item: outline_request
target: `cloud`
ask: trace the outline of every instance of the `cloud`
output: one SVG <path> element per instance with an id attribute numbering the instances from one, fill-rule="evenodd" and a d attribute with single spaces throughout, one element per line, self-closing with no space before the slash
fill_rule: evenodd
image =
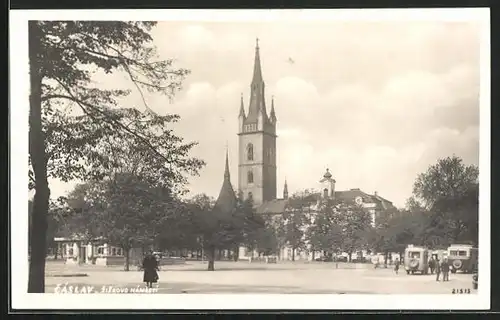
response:
<path id="1" fill-rule="evenodd" d="M 416 176 L 439 158 L 455 153 L 469 163 L 478 164 L 479 122 L 479 35 L 477 26 L 469 23 L 421 22 L 364 23 L 360 22 L 343 23 L 337 22 L 279 24 L 271 22 L 251 23 L 217 23 L 161 22 L 152 34 L 161 58 L 176 58 L 175 65 L 192 71 L 184 83 L 184 88 L 171 104 L 164 96 L 148 95 L 148 102 L 156 111 L 181 114 L 181 121 L 175 125 L 175 132 L 189 141 L 199 141 L 192 154 L 205 160 L 207 164 L 200 176 L 190 179 L 192 193 L 206 193 L 217 197 L 222 179 L 226 142 L 229 146 L 232 181 L 237 186 L 237 138 L 240 97 L 243 92 L 244 106 L 248 108 L 254 57 L 255 37 L 259 36 L 263 76 L 266 83 L 266 103 L 269 111 L 273 95 L 278 122 L 278 195 L 286 175 L 290 192 L 319 186 L 318 182 L 328 165 L 336 180 L 338 189 L 360 188 L 368 192 L 378 191 L 380 195 L 400 205 L 410 196 L 412 184 Z M 128 86 L 126 79 L 106 78 L 103 83 L 110 86 Z M 125 103 L 140 105 L 139 97 L 132 95 Z M 290 56 L 295 64 L 286 63 Z"/>

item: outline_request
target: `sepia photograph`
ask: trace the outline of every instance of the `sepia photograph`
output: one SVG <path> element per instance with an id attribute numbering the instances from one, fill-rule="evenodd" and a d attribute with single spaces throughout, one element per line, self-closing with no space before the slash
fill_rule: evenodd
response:
<path id="1" fill-rule="evenodd" d="M 487 309 L 490 303 L 490 190 L 489 9 L 266 10 L 109 10 L 11 11 L 11 71 L 11 120 L 12 212 L 10 216 L 10 274 L 11 308 L 21 309 Z"/>

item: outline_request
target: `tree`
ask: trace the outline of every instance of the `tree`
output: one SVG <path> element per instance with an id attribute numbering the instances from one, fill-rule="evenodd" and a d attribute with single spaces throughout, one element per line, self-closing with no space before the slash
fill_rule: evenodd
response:
<path id="1" fill-rule="evenodd" d="M 314 195 L 307 190 L 294 194 L 289 200 L 288 207 L 283 217 L 285 222 L 284 231 L 286 244 L 290 246 L 292 250 L 292 261 L 295 261 L 295 253 L 297 249 L 302 249 L 306 248 L 305 235 L 306 228 L 310 223 L 311 219 L 310 215 L 312 211 L 311 206 L 316 203 L 316 199 Z"/>
<path id="2" fill-rule="evenodd" d="M 339 217 L 338 223 L 342 231 L 342 250 L 347 253 L 349 257 L 349 261 L 351 261 L 352 253 L 359 249 L 367 246 L 366 236 L 366 232 L 372 227 L 371 224 L 372 223 L 371 214 L 358 205 L 349 205 L 344 203 L 340 203 L 338 208 L 339 212 L 338 218 Z"/>
<path id="3" fill-rule="evenodd" d="M 209 197 L 202 194 L 194 197 L 190 202 L 192 227 L 191 232 L 197 234 L 203 245 L 204 252 L 206 253 L 208 260 L 208 271 L 215 271 L 215 266 L 216 250 L 231 250 L 240 244 L 247 243 L 253 238 L 257 230 L 264 227 L 264 221 L 259 217 L 256 214 L 251 200 L 246 200 L 238 199 L 234 208 L 230 210 L 221 210 L 215 206 L 215 202 Z"/>
<path id="4" fill-rule="evenodd" d="M 279 245 L 278 233 L 275 227 L 270 220 L 268 221 L 266 220 L 263 227 L 260 227 L 255 230 L 254 235 L 255 241 L 252 247 L 256 249 L 259 255 L 263 255 L 267 256 L 269 255 L 278 254 L 280 250 Z"/>
<path id="5" fill-rule="evenodd" d="M 478 180 L 479 170 L 477 166 L 471 165 L 467 166 L 463 164 L 463 160 L 454 155 L 451 157 L 444 158 L 438 160 L 436 164 L 430 166 L 426 172 L 418 175 L 413 187 L 413 195 L 416 200 L 421 202 L 426 209 L 430 210 L 439 200 L 446 199 L 459 199 L 468 193 L 471 188 L 478 184 Z"/>
<path id="6" fill-rule="evenodd" d="M 143 90 L 160 93 L 172 98 L 189 71 L 173 68 L 173 60 L 159 61 L 149 33 L 155 22 L 81 21 L 30 21 L 28 25 L 30 77 L 29 155 L 30 171 L 30 187 L 36 190 L 33 202 L 33 226 L 30 246 L 32 250 L 30 262 L 28 293 L 44 293 L 44 283 L 47 223 L 50 193 L 47 177 L 55 177 L 67 181 L 78 178 L 83 180 L 102 179 L 108 172 L 109 168 L 120 166 L 120 160 L 109 156 L 109 148 L 102 148 L 109 140 L 111 147 L 122 146 L 124 141 L 143 157 L 147 165 L 157 169 L 157 178 L 150 180 L 172 187 L 178 187 L 185 182 L 184 174 L 196 174 L 204 162 L 187 156 L 194 143 L 183 144 L 181 139 L 173 134 L 168 125 L 179 118 L 174 115 L 160 115 L 153 113 L 143 98 L 145 110 L 117 108 L 130 91 L 126 88 L 117 88 L 112 91 L 95 87 L 92 76 L 98 71 L 108 74 L 120 71 L 128 76 L 135 90 L 143 97 Z M 75 106 L 80 109 L 81 115 L 70 116 L 67 109 Z"/>
<path id="7" fill-rule="evenodd" d="M 57 244 L 54 240 L 55 240 L 56 235 L 60 234 L 64 235 L 65 233 L 66 223 L 65 218 L 66 210 L 61 205 L 58 201 L 50 201 L 49 206 L 47 221 L 47 226 L 46 239 L 47 247 L 52 247 L 55 255 L 55 260 L 58 257 Z M 31 241 L 33 224 L 32 220 L 33 212 L 33 202 L 30 198 L 28 201 L 28 236 L 29 252 L 31 255 L 31 247 L 30 245 Z"/>
<path id="8" fill-rule="evenodd" d="M 451 156 L 443 159 L 439 159 L 435 165 L 431 165 L 426 172 L 418 175 L 413 188 L 413 196 L 422 203 L 425 208 L 430 211 L 424 242 L 435 245 L 446 246 L 456 241 L 477 243 L 478 217 L 478 202 L 479 190 L 478 177 L 479 171 L 477 167 L 473 165 L 466 166 L 458 156 Z"/>
<path id="9" fill-rule="evenodd" d="M 381 240 L 379 243 L 380 250 L 384 252 L 387 260 L 388 252 L 397 252 L 402 254 L 407 246 L 411 244 L 418 245 L 425 245 L 424 236 L 428 222 L 428 216 L 426 212 L 404 212 L 401 214 L 392 216 L 380 230 Z"/>
<path id="10" fill-rule="evenodd" d="M 307 230 L 306 234 L 313 251 L 323 251 L 324 256 L 331 256 L 336 250 L 342 246 L 342 229 L 339 224 L 339 220 L 337 208 L 332 200 L 329 200 L 321 203 L 318 212 L 312 221 L 312 223 Z"/>

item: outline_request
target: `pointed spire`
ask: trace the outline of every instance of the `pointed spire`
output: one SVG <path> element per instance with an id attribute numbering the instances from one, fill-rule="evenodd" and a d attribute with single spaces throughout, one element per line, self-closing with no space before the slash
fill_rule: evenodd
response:
<path id="1" fill-rule="evenodd" d="M 283 196 L 284 199 L 288 199 L 288 191 L 287 180 L 285 176 L 285 181 L 284 185 Z"/>
<path id="2" fill-rule="evenodd" d="M 239 116 L 241 117 L 245 117 L 244 105 L 243 98 L 243 93 L 241 93 L 240 106 Z"/>
<path id="3" fill-rule="evenodd" d="M 246 120 L 251 123 L 259 122 L 259 126 L 263 126 L 268 120 L 267 112 L 265 102 L 265 84 L 262 75 L 258 39 L 255 51 L 254 71 L 251 86 L 251 91 L 248 114 Z M 259 121 L 259 117 L 261 117 L 261 121 Z"/>
<path id="4" fill-rule="evenodd" d="M 252 83 L 259 83 L 263 82 L 260 59 L 260 50 L 258 42 L 259 42 L 259 39 L 257 37 L 256 42 L 255 56 L 254 65 L 254 70 Z"/>
<path id="5" fill-rule="evenodd" d="M 271 107 L 270 115 L 270 119 L 274 122 L 276 121 L 276 118 L 274 104 L 274 96 L 272 96 Z"/>
<path id="6" fill-rule="evenodd" d="M 230 174 L 228 160 L 228 143 L 226 140 L 226 152 L 225 167 L 224 176 L 225 180 L 226 178 L 228 179 L 230 178 Z"/>
<path id="7" fill-rule="evenodd" d="M 225 167 L 223 183 L 218 197 L 214 209 L 224 213 L 229 213 L 235 208 L 237 199 L 236 200 L 236 195 L 230 181 L 230 176 L 228 158 L 228 148 L 226 143 L 226 152 Z"/>

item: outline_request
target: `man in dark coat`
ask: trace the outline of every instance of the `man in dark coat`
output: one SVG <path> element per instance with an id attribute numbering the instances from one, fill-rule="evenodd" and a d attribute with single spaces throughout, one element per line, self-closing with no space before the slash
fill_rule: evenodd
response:
<path id="1" fill-rule="evenodd" d="M 435 264 L 436 277 L 436 281 L 439 281 L 439 279 L 441 271 L 441 264 L 439 260 L 440 259 L 436 259 Z"/>
<path id="2" fill-rule="evenodd" d="M 449 263 L 447 258 L 446 257 L 443 261 L 441 268 L 441 272 L 443 273 L 443 281 L 449 281 Z"/>
<path id="3" fill-rule="evenodd" d="M 396 259 L 394 263 L 394 270 L 396 274 L 398 274 L 398 270 L 399 270 L 400 263 L 399 259 Z"/>
<path id="4" fill-rule="evenodd" d="M 433 256 L 432 258 L 431 256 L 431 260 L 430 258 L 429 263 L 430 273 L 433 274 L 436 267 L 435 264 L 436 266 L 436 261 Z"/>
<path id="5" fill-rule="evenodd" d="M 157 259 L 153 256 L 152 251 L 149 251 L 146 255 L 143 261 L 143 267 L 144 273 L 143 280 L 147 285 L 148 288 L 152 288 L 152 284 L 157 282 L 159 278 L 157 271 L 158 269 L 158 264 Z"/>

